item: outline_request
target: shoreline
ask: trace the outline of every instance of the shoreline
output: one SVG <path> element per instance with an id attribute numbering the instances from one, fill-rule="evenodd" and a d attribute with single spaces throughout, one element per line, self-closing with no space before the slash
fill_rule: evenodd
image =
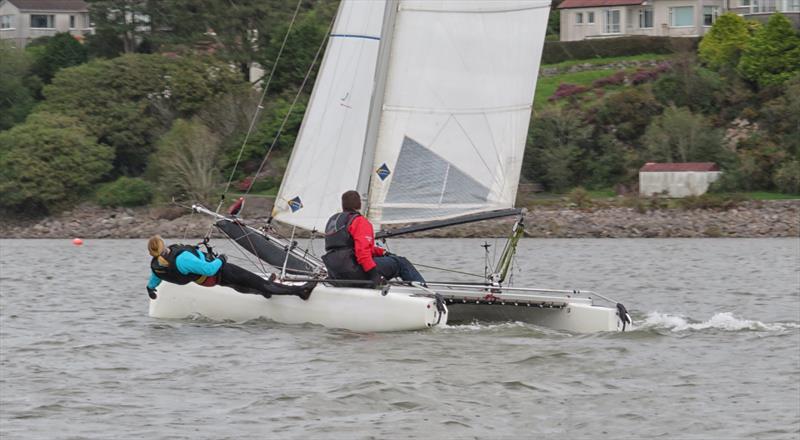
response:
<path id="1" fill-rule="evenodd" d="M 565 207 L 536 207 L 529 209 L 525 216 L 525 238 L 746 238 L 800 237 L 800 200 L 772 200 L 768 201 L 747 201 L 730 210 L 698 209 L 694 210 L 658 209 L 639 212 L 632 208 L 610 207 L 584 209 Z M 186 214 L 185 208 L 169 207 L 122 208 L 102 208 L 89 204 L 83 204 L 68 212 L 36 220 L 4 219 L 0 223 L 0 239 L 71 238 L 98 239 L 147 238 L 156 233 L 165 237 L 203 237 L 211 225 L 210 218 L 197 214 Z M 446 238 L 467 238 L 506 237 L 516 218 L 505 218 L 411 234 L 407 237 Z M 247 217 L 248 225 L 259 226 L 266 222 L 267 217 Z M 290 227 L 280 226 L 277 231 L 288 235 L 292 233 Z"/>

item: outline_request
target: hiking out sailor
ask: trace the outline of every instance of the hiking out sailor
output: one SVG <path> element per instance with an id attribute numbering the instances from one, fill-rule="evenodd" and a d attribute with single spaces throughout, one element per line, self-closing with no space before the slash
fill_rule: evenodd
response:
<path id="1" fill-rule="evenodd" d="M 227 262 L 227 257 L 223 254 L 217 256 L 210 253 L 202 252 L 197 246 L 174 244 L 167 247 L 161 237 L 157 235 L 150 238 L 147 245 L 149 254 L 153 257 L 151 261 L 151 276 L 146 288 L 151 299 L 157 299 L 156 289 L 163 280 L 176 284 L 183 285 L 193 282 L 208 287 L 219 285 L 229 287 L 241 293 L 258 294 L 270 299 L 271 295 L 297 295 L 306 301 L 316 283 L 308 283 L 297 286 L 288 286 L 273 282 L 238 266 Z"/>
<path id="2" fill-rule="evenodd" d="M 358 212 L 361 208 L 361 198 L 357 191 L 348 191 L 341 195 L 342 212 L 333 215 L 326 224 L 325 237 L 326 254 L 322 257 L 331 278 L 346 280 L 370 280 L 373 286 L 379 286 L 386 280 L 397 277 L 405 281 L 425 282 L 422 276 L 406 258 L 389 253 L 375 244 L 373 228 L 369 221 Z"/>

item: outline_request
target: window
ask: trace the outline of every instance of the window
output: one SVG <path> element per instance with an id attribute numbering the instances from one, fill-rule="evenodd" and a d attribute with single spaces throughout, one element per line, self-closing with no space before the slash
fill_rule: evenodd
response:
<path id="1" fill-rule="evenodd" d="M 76 24 L 76 18 L 74 15 L 70 15 L 69 18 L 69 25 L 70 29 L 74 29 Z"/>
<path id="2" fill-rule="evenodd" d="M 0 29 L 11 29 L 15 26 L 13 26 L 13 22 L 14 16 L 12 15 L 3 15 L 1 16 L 0 17 Z"/>
<path id="3" fill-rule="evenodd" d="M 740 5 L 741 7 L 750 6 L 750 0 L 740 0 Z"/>
<path id="4" fill-rule="evenodd" d="M 653 8 L 644 8 L 639 10 L 639 28 L 653 28 Z"/>
<path id="5" fill-rule="evenodd" d="M 576 24 L 582 24 L 583 22 L 583 14 L 579 12 L 575 14 L 575 20 Z"/>
<path id="6" fill-rule="evenodd" d="M 50 29 L 54 28 L 54 15 L 33 15 L 33 13 L 30 17 L 30 27 L 33 28 L 50 28 Z"/>
<path id="7" fill-rule="evenodd" d="M 595 22 L 595 13 L 593 12 L 587 12 L 587 23 L 592 24 L 596 23 Z"/>
<path id="8" fill-rule="evenodd" d="M 694 25 L 693 14 L 693 6 L 688 6 L 686 7 L 675 7 L 669 8 L 670 24 L 671 27 L 686 27 Z"/>
<path id="9" fill-rule="evenodd" d="M 604 33 L 620 33 L 620 10 L 606 10 L 604 15 L 605 17 L 604 29 Z"/>
<path id="10" fill-rule="evenodd" d="M 704 6 L 703 11 L 703 18 L 705 26 L 712 26 L 714 22 L 715 22 L 719 15 L 719 6 Z"/>

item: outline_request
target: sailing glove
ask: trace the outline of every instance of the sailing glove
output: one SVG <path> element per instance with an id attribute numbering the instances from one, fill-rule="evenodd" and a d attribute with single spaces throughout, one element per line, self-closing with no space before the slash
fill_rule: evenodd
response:
<path id="1" fill-rule="evenodd" d="M 224 254 L 220 254 L 216 257 L 221 260 L 222 260 L 223 264 L 223 265 L 227 263 L 227 256 Z"/>
<path id="2" fill-rule="evenodd" d="M 157 293 L 156 289 L 148 287 L 147 288 L 148 296 L 153 300 L 157 299 Z"/>

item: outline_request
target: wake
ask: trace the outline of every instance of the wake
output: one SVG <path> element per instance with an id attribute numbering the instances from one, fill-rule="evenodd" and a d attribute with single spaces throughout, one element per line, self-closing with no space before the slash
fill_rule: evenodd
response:
<path id="1" fill-rule="evenodd" d="M 650 312 L 645 319 L 634 323 L 636 330 L 665 329 L 675 332 L 698 331 L 713 329 L 727 331 L 758 331 L 779 332 L 800 328 L 800 323 L 792 322 L 785 322 L 765 323 L 755 320 L 750 320 L 736 317 L 730 312 L 716 313 L 706 321 L 696 322 L 686 317 L 655 312 Z"/>

